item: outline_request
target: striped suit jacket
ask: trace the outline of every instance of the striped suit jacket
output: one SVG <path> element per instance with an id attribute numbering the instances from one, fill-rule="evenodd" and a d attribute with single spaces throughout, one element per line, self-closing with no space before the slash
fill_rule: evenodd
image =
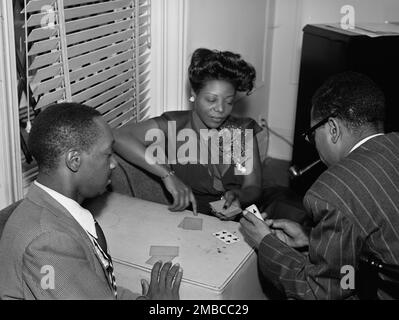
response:
<path id="1" fill-rule="evenodd" d="M 38 186 L 32 185 L 26 198 L 15 210 L 7 221 L 0 243 L 0 299 L 114 299 L 115 297 L 104 267 L 95 253 L 92 242 L 85 231 L 64 207 Z M 136 298 L 134 294 L 128 290 L 118 287 L 118 298 L 125 299 Z"/>
<path id="2" fill-rule="evenodd" d="M 341 288 L 341 279 L 345 273 L 341 273 L 341 267 L 348 265 L 357 268 L 360 258 L 371 255 L 386 263 L 399 265 L 399 133 L 392 133 L 371 138 L 337 164 L 331 167 L 320 176 L 305 195 L 304 204 L 307 210 L 311 214 L 315 227 L 311 230 L 308 255 L 302 254 L 286 245 L 270 234 L 263 239 L 258 252 L 260 267 L 264 274 L 284 290 L 288 297 L 299 299 L 339 299 L 356 298 L 356 291 Z M 378 290 L 378 297 L 382 299 L 392 298 L 386 291 Z"/>

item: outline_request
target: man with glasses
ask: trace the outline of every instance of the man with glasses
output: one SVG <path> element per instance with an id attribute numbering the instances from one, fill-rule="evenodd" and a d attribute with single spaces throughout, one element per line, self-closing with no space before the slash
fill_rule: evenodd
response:
<path id="1" fill-rule="evenodd" d="M 314 143 L 321 159 L 328 167 L 312 186 L 305 196 L 304 204 L 313 221 L 313 226 L 308 233 L 298 224 L 288 220 L 267 220 L 263 222 L 250 213 L 246 214 L 241 221 L 242 226 L 249 239 L 258 249 L 260 268 L 263 274 L 280 288 L 288 298 L 301 299 L 343 299 L 358 298 L 358 283 L 350 279 L 350 270 L 357 270 L 361 259 L 378 258 L 381 262 L 392 265 L 399 265 L 399 133 L 383 134 L 383 126 L 385 101 L 382 91 L 366 76 L 352 72 L 346 72 L 332 77 L 319 88 L 312 99 L 311 128 L 303 135 L 307 140 Z M 393 297 L 386 289 L 379 288 L 377 292 L 378 298 L 388 299 Z"/>

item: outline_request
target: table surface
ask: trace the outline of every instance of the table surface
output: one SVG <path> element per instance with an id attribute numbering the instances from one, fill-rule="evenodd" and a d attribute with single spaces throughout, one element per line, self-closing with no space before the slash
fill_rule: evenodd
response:
<path id="1" fill-rule="evenodd" d="M 173 263 L 179 263 L 183 269 L 183 281 L 215 290 L 223 290 L 233 276 L 254 252 L 244 239 L 237 222 L 222 221 L 215 217 L 200 214 L 196 217 L 203 219 L 203 230 L 186 230 L 177 227 L 184 217 L 193 217 L 193 213 L 189 211 L 177 212 L 170 212 L 165 205 L 130 197 L 115 193 L 109 193 L 88 206 L 103 228 L 113 260 L 149 272 L 153 266 L 145 263 L 149 258 L 150 247 L 154 245 L 179 246 L 179 256 L 173 259 Z M 226 230 L 238 236 L 240 240 L 235 243 L 227 245 L 212 234 L 222 230 Z"/>

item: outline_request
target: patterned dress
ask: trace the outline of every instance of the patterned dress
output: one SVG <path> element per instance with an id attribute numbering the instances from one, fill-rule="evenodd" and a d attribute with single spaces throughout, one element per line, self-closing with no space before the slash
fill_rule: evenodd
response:
<path id="1" fill-rule="evenodd" d="M 254 136 L 263 129 L 252 119 L 248 118 L 237 118 L 230 115 L 225 121 L 217 130 L 216 134 L 218 137 L 217 143 L 211 143 L 211 139 L 204 139 L 201 131 L 206 133 L 207 129 L 194 111 L 174 111 L 165 113 L 158 117 L 154 118 L 158 126 L 164 133 L 166 139 L 165 144 L 167 150 L 165 150 L 168 160 L 175 159 L 175 163 L 169 163 L 170 167 L 181 180 L 192 189 L 197 201 L 198 211 L 205 214 L 211 214 L 211 209 L 208 202 L 219 200 L 224 193 L 228 190 L 240 188 L 243 182 L 244 175 L 238 172 L 243 164 L 233 155 L 234 144 L 244 144 L 246 134 Z M 174 120 L 177 136 L 183 129 L 191 129 L 195 134 L 196 141 L 195 146 L 197 152 L 191 152 L 191 155 L 183 154 L 182 156 L 181 151 L 187 141 L 177 141 L 176 146 L 172 146 L 169 142 L 178 140 L 174 135 L 171 124 Z M 241 139 L 237 139 L 237 135 L 231 134 L 231 144 L 222 138 L 229 132 L 241 132 Z M 223 154 L 228 154 L 229 144 L 231 147 L 231 164 L 227 164 L 223 159 Z M 241 160 L 245 158 L 245 148 L 241 148 L 243 152 L 240 154 Z M 208 150 L 207 154 L 203 150 Z M 220 161 L 215 161 L 217 157 Z"/>

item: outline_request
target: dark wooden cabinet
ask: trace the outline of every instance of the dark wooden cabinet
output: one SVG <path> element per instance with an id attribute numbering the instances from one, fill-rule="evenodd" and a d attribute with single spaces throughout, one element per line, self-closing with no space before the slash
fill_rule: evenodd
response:
<path id="1" fill-rule="evenodd" d="M 319 86 L 330 76 L 337 73 L 349 70 L 360 72 L 369 76 L 381 87 L 385 94 L 387 107 L 386 114 L 385 128 L 387 132 L 394 131 L 399 131 L 399 36 L 389 36 L 371 37 L 357 34 L 325 25 L 307 25 L 304 29 L 297 103 L 293 154 L 292 163 L 300 167 L 304 167 L 319 158 L 316 149 L 304 141 L 300 135 L 310 126 L 310 120 L 311 100 L 312 96 Z M 300 194 L 304 194 L 317 178 L 326 168 L 323 164 L 319 164 L 302 176 L 291 181 L 291 187 Z"/>

